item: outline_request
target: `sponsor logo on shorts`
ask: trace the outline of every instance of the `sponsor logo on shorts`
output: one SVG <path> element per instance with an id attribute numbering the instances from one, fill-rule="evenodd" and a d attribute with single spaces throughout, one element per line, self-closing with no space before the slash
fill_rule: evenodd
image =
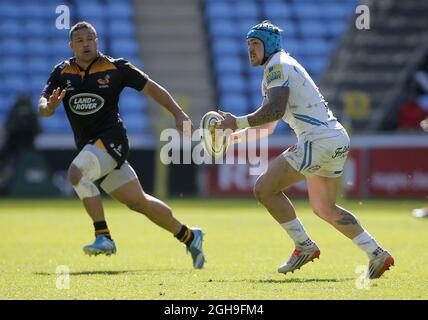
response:
<path id="1" fill-rule="evenodd" d="M 344 147 L 340 147 L 335 150 L 335 154 L 332 157 L 332 159 L 339 158 L 343 158 L 347 156 L 349 150 L 349 146 L 342 146 Z"/>
<path id="2" fill-rule="evenodd" d="M 319 170 L 321 167 L 320 165 L 315 165 L 310 167 L 306 170 L 310 173 L 313 173 Z"/>
<path id="3" fill-rule="evenodd" d="M 98 95 L 89 93 L 80 93 L 82 94 L 77 94 L 71 97 L 69 101 L 69 106 L 71 111 L 79 115 L 87 115 L 92 114 L 96 112 L 101 109 L 104 105 L 104 99 Z"/>

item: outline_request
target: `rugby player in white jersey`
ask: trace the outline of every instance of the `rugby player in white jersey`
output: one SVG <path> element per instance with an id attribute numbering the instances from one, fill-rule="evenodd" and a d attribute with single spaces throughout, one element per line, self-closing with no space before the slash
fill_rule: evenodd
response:
<path id="1" fill-rule="evenodd" d="M 286 274 L 300 268 L 320 255 L 320 249 L 309 236 L 296 214 L 295 209 L 283 190 L 301 181 L 306 179 L 310 204 L 315 214 L 327 222 L 351 240 L 369 256 L 368 279 L 378 278 L 394 264 L 394 259 L 387 251 L 380 247 L 376 241 L 362 226 L 352 213 L 336 204 L 336 195 L 344 165 L 349 152 L 350 144 L 348 134 L 329 109 L 326 102 L 313 81 L 304 68 L 281 47 L 281 30 L 269 21 L 264 21 L 248 31 L 247 38 L 249 59 L 252 67 L 263 66 L 264 74 L 262 84 L 262 93 L 264 97 L 261 107 L 251 114 L 239 117 L 227 112 L 219 111 L 225 118 L 219 125 L 219 129 L 236 131 L 231 135 L 232 141 L 239 141 L 246 133 L 247 128 L 252 127 L 268 129 L 269 134 L 273 132 L 279 120 L 286 121 L 296 134 L 299 141 L 271 162 L 266 172 L 259 177 L 254 188 L 255 197 L 261 202 L 275 219 L 295 242 L 295 249 L 288 261 L 279 267 L 278 272 Z M 258 139 L 263 136 L 258 134 Z"/>

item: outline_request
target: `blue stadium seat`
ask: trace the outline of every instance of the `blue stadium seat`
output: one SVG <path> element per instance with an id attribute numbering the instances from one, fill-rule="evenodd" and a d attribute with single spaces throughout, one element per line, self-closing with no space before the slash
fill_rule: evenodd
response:
<path id="1" fill-rule="evenodd" d="M 28 86 L 28 90 L 30 93 L 31 94 L 40 94 L 45 86 L 48 79 L 48 75 L 44 76 L 40 75 L 34 75 L 29 78 Z"/>
<path id="2" fill-rule="evenodd" d="M 263 95 L 262 97 L 261 93 L 254 93 L 253 95 L 252 93 L 251 99 L 250 108 L 249 106 L 248 112 L 252 112 L 254 111 L 261 106 L 263 99 Z"/>
<path id="3" fill-rule="evenodd" d="M 111 21 L 108 26 L 109 35 L 112 37 L 135 37 L 136 35 L 136 29 L 135 24 L 127 20 L 116 20 L 118 19 Z"/>
<path id="4" fill-rule="evenodd" d="M 0 3 L 0 19 L 2 20 L 7 18 L 12 19 L 19 19 L 21 16 L 21 10 L 20 6 L 13 2 L 6 2 L 4 3 Z"/>
<path id="5" fill-rule="evenodd" d="M 146 106 L 145 105 L 145 98 L 143 94 L 136 91 L 136 90 L 129 88 L 125 88 L 122 92 L 120 96 L 119 106 L 121 112 L 135 112 L 144 110 Z"/>
<path id="6" fill-rule="evenodd" d="M 227 55 L 220 59 L 216 59 L 214 63 L 214 67 L 217 74 L 221 75 L 232 74 L 236 74 L 240 75 L 243 72 L 244 68 L 243 61 L 241 57 L 232 55 Z"/>
<path id="7" fill-rule="evenodd" d="M 128 132 L 128 133 L 135 134 L 146 134 L 150 132 L 150 126 L 146 115 L 142 112 L 122 112 L 121 117 Z"/>
<path id="8" fill-rule="evenodd" d="M 27 37 L 34 37 L 32 36 L 39 37 L 44 37 L 44 38 L 48 35 L 49 35 L 50 30 L 50 26 L 42 20 L 38 20 L 32 19 L 33 20 L 26 21 L 23 29 Z"/>
<path id="9" fill-rule="evenodd" d="M 233 11 L 233 9 L 230 3 L 231 2 L 223 1 L 217 1 L 215 2 L 210 2 L 206 3 L 206 9 L 205 7 L 206 14 L 209 20 L 225 18 L 231 18 L 234 16 Z"/>
<path id="10" fill-rule="evenodd" d="M 323 16 L 324 16 L 326 20 L 335 20 L 344 21 L 352 15 L 355 14 L 356 2 L 357 1 L 351 0 L 353 1 L 348 1 L 348 5 L 345 0 L 344 3 L 338 4 L 339 3 L 330 2 L 323 5 L 322 8 Z"/>
<path id="11" fill-rule="evenodd" d="M 328 33 L 334 38 L 338 38 L 345 32 L 348 25 L 347 24 L 345 21 L 332 21 L 327 25 Z"/>
<path id="12" fill-rule="evenodd" d="M 10 75 L 19 74 L 25 73 L 27 70 L 27 66 L 24 59 L 23 58 L 16 55 L 9 55 L 0 60 L 0 73 L 4 76 L 1 78 L 5 77 L 9 77 Z"/>
<path id="13" fill-rule="evenodd" d="M 296 16 L 298 19 L 304 22 L 310 21 L 312 19 L 322 19 L 323 15 L 322 4 L 316 5 L 309 3 L 308 3 L 297 1 L 298 2 L 294 2 L 294 8 Z"/>
<path id="14" fill-rule="evenodd" d="M 57 4 L 51 3 L 45 1 L 41 1 L 36 4 L 37 3 L 25 3 L 19 6 L 20 8 L 20 13 L 22 17 L 32 17 L 32 19 L 37 20 L 44 20 L 55 15 L 56 16 L 60 15 L 58 14 L 57 14 L 55 10 L 57 6 L 61 5 L 60 1 L 57 2 Z"/>
<path id="15" fill-rule="evenodd" d="M 75 3 L 79 5 L 82 4 L 101 5 L 99 4 L 101 4 L 105 1 L 103 0 L 74 0 Z"/>
<path id="16" fill-rule="evenodd" d="M 277 19 L 277 20 L 276 24 L 283 30 L 282 35 L 282 40 L 285 41 L 289 38 L 296 38 L 300 36 L 298 25 L 295 21 L 288 19 Z"/>
<path id="17" fill-rule="evenodd" d="M 209 31 L 211 36 L 216 38 L 219 37 L 224 37 L 239 36 L 236 22 L 234 20 L 230 19 L 220 19 L 216 20 L 212 20 L 209 24 Z"/>
<path id="18" fill-rule="evenodd" d="M 295 38 L 287 38 L 289 39 L 284 39 L 284 43 L 283 45 L 284 49 L 288 52 L 294 57 L 301 55 L 304 51 L 303 43 L 302 41 Z"/>
<path id="19" fill-rule="evenodd" d="M 244 0 L 240 0 L 242 1 L 238 1 L 233 5 L 232 10 L 235 17 L 236 18 L 247 18 L 258 19 L 260 10 L 258 5 L 256 1 Z"/>
<path id="20" fill-rule="evenodd" d="M 44 133 L 71 133 L 72 131 L 69 123 L 65 115 L 55 114 L 54 116 L 47 118 L 40 118 L 40 122 Z"/>
<path id="21" fill-rule="evenodd" d="M 115 1 L 113 2 L 109 2 L 107 6 L 107 10 L 106 11 L 109 18 L 132 19 L 132 18 L 134 14 L 133 9 L 129 1 Z"/>
<path id="22" fill-rule="evenodd" d="M 118 38 L 120 39 L 112 39 L 111 44 L 111 52 L 114 57 L 126 57 L 129 55 L 137 55 L 139 51 L 139 49 L 138 45 L 134 39 L 130 38 L 122 38 L 124 39 Z"/>
<path id="23" fill-rule="evenodd" d="M 4 91 L 2 92 L 17 93 L 25 91 L 26 92 L 28 79 L 23 75 L 11 75 L 2 79 L 2 86 L 1 86 Z"/>
<path id="24" fill-rule="evenodd" d="M 247 113 L 247 109 L 249 106 L 249 102 L 247 98 L 246 99 L 246 95 L 238 93 L 232 93 L 228 94 L 222 94 L 220 95 L 219 104 L 219 108 L 223 111 L 231 112 L 239 116 Z"/>
<path id="25" fill-rule="evenodd" d="M 49 43 L 41 38 L 29 38 L 26 42 L 26 50 L 32 54 L 35 55 L 46 55 L 53 50 L 49 47 Z"/>
<path id="26" fill-rule="evenodd" d="M 263 68 L 260 66 L 254 67 L 253 68 L 249 62 L 248 58 L 246 56 L 245 61 L 246 71 L 250 76 L 259 78 L 261 82 L 261 80 L 263 75 Z"/>
<path id="27" fill-rule="evenodd" d="M 265 19 L 269 19 L 275 24 L 277 19 L 289 19 L 294 13 L 293 7 L 288 3 L 278 1 L 264 0 L 266 1 L 262 1 L 262 13 Z"/>
<path id="28" fill-rule="evenodd" d="M 300 22 L 299 26 L 301 35 L 306 38 L 313 37 L 311 38 L 322 37 L 326 37 L 328 34 L 327 24 L 326 22 L 316 21 L 302 21 L 304 22 Z"/>
<path id="29" fill-rule="evenodd" d="M 247 83 L 248 82 L 249 89 L 252 94 L 257 93 L 258 97 L 259 96 L 263 93 L 261 93 L 261 88 L 262 76 L 255 75 L 251 75 L 253 76 L 248 77 Z"/>
<path id="30" fill-rule="evenodd" d="M 308 59 L 307 64 L 308 71 L 309 73 L 318 77 L 318 76 L 327 66 L 327 59 L 323 56 L 319 56 L 321 57 L 313 57 L 310 59 Z"/>
<path id="31" fill-rule="evenodd" d="M 87 1 L 78 3 L 77 8 L 77 17 L 81 20 L 86 20 L 90 22 L 91 22 L 96 19 L 101 19 L 106 17 L 107 15 L 105 8 L 103 5 L 96 2 L 85 2 Z"/>
<path id="32" fill-rule="evenodd" d="M 225 38 L 216 39 L 215 41 L 211 42 L 212 46 L 213 52 L 216 56 L 223 56 L 232 54 L 233 55 L 238 55 L 242 51 L 243 47 L 246 49 L 246 45 L 243 40 L 242 43 L 232 38 L 224 37 Z"/>
<path id="33" fill-rule="evenodd" d="M 0 100 L 0 116 L 1 114 L 4 118 L 4 122 L 5 121 L 10 110 L 16 100 L 16 96 L 14 93 L 6 92 L 2 92 L 2 87 L 0 87 L 0 93 L 2 94 L 2 98 Z"/>
<path id="34" fill-rule="evenodd" d="M 0 40 L 0 48 L 1 48 L 0 52 L 0 56 L 7 56 L 11 55 L 16 56 L 14 55 L 20 56 L 25 54 L 26 50 L 25 44 L 23 40 L 19 39 L 15 39 L 9 38 L 10 39 L 6 39 Z"/>
<path id="35" fill-rule="evenodd" d="M 65 38 L 66 39 L 56 40 L 52 41 L 52 43 L 46 44 L 51 52 L 53 52 L 58 55 L 65 56 L 72 55 L 72 52 L 69 46 L 69 39 Z"/>
<path id="36" fill-rule="evenodd" d="M 220 75 L 217 80 L 217 82 L 220 93 L 243 92 L 247 89 L 248 85 L 243 77 L 239 75 Z"/>
<path id="37" fill-rule="evenodd" d="M 314 55 L 318 55 L 316 56 L 322 55 L 326 57 L 331 53 L 332 49 L 331 42 L 318 38 L 314 38 L 310 39 L 305 39 L 301 41 L 301 43 L 303 50 L 303 54 L 309 56 Z"/>
<path id="38" fill-rule="evenodd" d="M 19 21 L 18 19 L 14 20 L 10 19 L 10 15 L 4 18 L 6 19 L 1 18 L 0 23 L 0 37 L 18 37 L 22 35 L 22 25 Z"/>

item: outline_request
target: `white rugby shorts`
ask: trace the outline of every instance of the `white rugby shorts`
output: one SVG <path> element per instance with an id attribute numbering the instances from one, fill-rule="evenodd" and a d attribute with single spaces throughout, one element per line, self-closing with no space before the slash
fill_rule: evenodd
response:
<path id="1" fill-rule="evenodd" d="M 85 151 L 93 154 L 97 158 L 99 166 L 99 171 L 98 176 L 94 178 L 99 182 L 100 187 L 108 194 L 122 186 L 127 183 L 136 179 L 138 179 L 137 175 L 131 165 L 126 161 L 122 164 L 120 168 L 117 168 L 117 163 L 115 159 L 108 153 L 98 147 L 91 144 L 87 144 L 82 150 L 81 152 Z"/>
<path id="2" fill-rule="evenodd" d="M 350 148 L 350 139 L 345 129 L 333 130 L 325 134 L 319 136 L 311 135 L 306 136 L 299 139 L 298 143 L 289 148 L 282 154 L 291 166 L 305 176 L 309 176 L 316 175 L 326 177 L 339 177 L 343 172 L 344 167 Z"/>

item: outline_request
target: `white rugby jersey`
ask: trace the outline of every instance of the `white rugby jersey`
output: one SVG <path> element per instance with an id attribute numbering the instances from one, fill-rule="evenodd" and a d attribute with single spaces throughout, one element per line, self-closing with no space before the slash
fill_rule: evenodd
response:
<path id="1" fill-rule="evenodd" d="M 290 87 L 290 92 L 285 114 L 282 119 L 295 131 L 297 137 L 311 133 L 322 133 L 343 128 L 334 116 L 329 108 L 315 83 L 303 67 L 292 57 L 283 50 L 274 54 L 264 69 L 264 74 L 262 84 L 262 93 L 265 98 L 269 89 L 275 87 Z"/>

